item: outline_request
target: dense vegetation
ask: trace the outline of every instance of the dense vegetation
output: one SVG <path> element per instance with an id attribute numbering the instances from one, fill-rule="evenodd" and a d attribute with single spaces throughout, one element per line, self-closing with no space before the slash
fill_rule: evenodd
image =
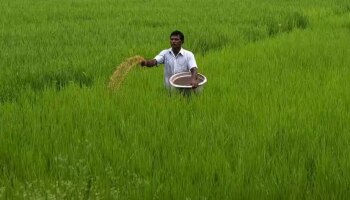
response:
<path id="1" fill-rule="evenodd" d="M 349 197 L 350 173 L 350 90 L 349 85 L 350 69 L 350 2 L 343 0 L 282 1 L 262 0 L 202 0 L 169 2 L 160 0 L 141 1 L 137 0 L 67 0 L 61 1 L 1 0 L 0 16 L 0 198 L 5 199 L 251 199 L 342 199 Z M 118 65 L 128 58 L 137 55 L 152 58 L 163 49 L 169 48 L 169 33 L 178 28 L 185 33 L 185 48 L 194 51 L 200 73 L 207 75 L 208 81 L 202 94 L 188 98 L 180 95 L 169 95 L 163 86 L 163 67 L 148 69 L 135 67 L 125 79 L 121 88 L 116 91 L 108 90 L 107 85 L 110 77 Z"/>

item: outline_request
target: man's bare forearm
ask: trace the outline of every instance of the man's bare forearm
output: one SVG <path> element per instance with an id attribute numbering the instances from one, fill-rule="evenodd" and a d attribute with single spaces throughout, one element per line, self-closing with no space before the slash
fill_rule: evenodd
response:
<path id="1" fill-rule="evenodd" d="M 145 60 L 141 61 L 141 66 L 153 67 L 153 66 L 157 65 L 157 60 L 155 59 L 151 59 L 153 60 Z"/>
<path id="2" fill-rule="evenodd" d="M 197 69 L 198 68 L 195 67 L 191 68 L 190 72 L 191 70 L 191 75 L 192 79 L 197 79 Z"/>
<path id="3" fill-rule="evenodd" d="M 195 67 L 193 68 L 191 68 L 191 79 L 192 77 L 191 84 L 193 88 L 194 88 L 198 87 L 197 72 L 197 68 Z"/>

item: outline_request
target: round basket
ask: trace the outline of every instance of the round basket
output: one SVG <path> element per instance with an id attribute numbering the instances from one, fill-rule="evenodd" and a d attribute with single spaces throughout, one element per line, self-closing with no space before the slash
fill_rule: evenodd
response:
<path id="1" fill-rule="evenodd" d="M 198 92 L 203 90 L 203 88 L 207 81 L 207 78 L 202 74 L 198 73 L 197 77 L 199 84 L 198 82 L 198 87 L 194 88 L 192 88 L 191 81 L 192 77 L 191 76 L 191 72 L 180 72 L 182 73 L 178 73 L 171 76 L 169 80 L 170 84 L 173 89 L 178 89 L 181 91 L 191 91 Z"/>

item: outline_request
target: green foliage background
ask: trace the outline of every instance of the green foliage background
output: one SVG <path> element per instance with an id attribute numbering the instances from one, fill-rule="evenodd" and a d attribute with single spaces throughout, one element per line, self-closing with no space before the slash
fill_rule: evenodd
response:
<path id="1" fill-rule="evenodd" d="M 0 8 L 0 198 L 5 199 L 321 199 L 345 199 L 349 196 L 350 168 L 350 94 L 349 90 L 350 64 L 350 3 L 344 0 L 283 1 L 261 0 L 215 0 L 166 1 L 156 0 L 66 0 L 62 1 L 2 0 Z M 106 86 L 115 68 L 127 58 L 136 55 L 152 58 L 163 49 L 169 48 L 169 33 L 178 28 L 185 33 L 185 48 L 194 51 L 200 72 L 207 76 L 208 81 L 201 95 L 185 98 L 180 95 L 169 95 L 162 85 L 163 67 L 148 69 L 136 68 L 129 73 L 118 91 L 109 91 Z"/>

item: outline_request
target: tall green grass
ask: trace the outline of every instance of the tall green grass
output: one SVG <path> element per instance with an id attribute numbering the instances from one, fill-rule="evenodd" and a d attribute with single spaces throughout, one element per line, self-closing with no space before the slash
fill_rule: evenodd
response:
<path id="1" fill-rule="evenodd" d="M 350 178 L 349 151 L 350 112 L 349 74 L 350 52 L 349 48 L 350 18 L 349 4 L 345 1 L 243 1 L 181 1 L 169 8 L 169 2 L 157 1 L 41 1 L 3 1 L 0 12 L 0 198 L 5 199 L 296 199 L 347 199 Z M 107 89 L 107 83 L 116 66 L 130 56 L 139 55 L 151 58 L 161 50 L 169 47 L 168 36 L 175 28 L 185 32 L 185 48 L 195 51 L 200 73 L 207 75 L 208 81 L 202 94 L 188 98 L 180 95 L 169 95 L 163 86 L 163 67 L 149 69 L 136 68 L 129 73 L 120 89 L 114 92 Z"/>

